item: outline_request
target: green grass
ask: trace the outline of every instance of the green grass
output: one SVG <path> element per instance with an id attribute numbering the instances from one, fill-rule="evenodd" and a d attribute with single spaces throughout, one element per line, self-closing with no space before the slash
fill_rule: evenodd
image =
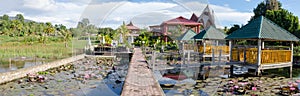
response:
<path id="1" fill-rule="evenodd" d="M 68 42 L 68 47 L 65 47 L 65 43 L 61 41 L 49 41 L 44 44 L 42 43 L 34 42 L 29 44 L 21 41 L 25 38 L 19 37 L 18 38 L 5 36 L 0 36 L 0 57 L 1 59 L 5 59 L 17 57 L 33 57 L 51 59 L 60 59 L 72 56 L 73 53 L 76 53 L 76 50 L 82 50 L 87 43 L 87 41 L 74 39 Z"/>

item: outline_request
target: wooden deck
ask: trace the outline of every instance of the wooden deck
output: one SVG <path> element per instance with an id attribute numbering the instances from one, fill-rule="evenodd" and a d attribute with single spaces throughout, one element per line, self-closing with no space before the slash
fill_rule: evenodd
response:
<path id="1" fill-rule="evenodd" d="M 134 53 L 130 63 L 127 75 L 123 88 L 121 96 L 163 96 L 165 95 L 156 79 L 154 77 L 153 73 L 149 68 L 148 64 L 147 64 L 143 54 L 140 48 L 135 48 L 134 51 Z"/>

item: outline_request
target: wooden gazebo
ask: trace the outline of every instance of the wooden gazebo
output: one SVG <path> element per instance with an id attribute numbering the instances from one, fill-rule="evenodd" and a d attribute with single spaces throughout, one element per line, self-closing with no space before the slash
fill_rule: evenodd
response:
<path id="1" fill-rule="evenodd" d="M 230 61 L 235 64 L 239 65 L 244 66 L 250 69 L 255 69 L 256 75 L 261 75 L 261 71 L 265 69 L 273 69 L 277 68 L 290 67 L 290 77 L 292 77 L 292 72 L 293 46 L 293 41 L 299 41 L 299 39 L 295 36 L 289 32 L 282 28 L 277 25 L 270 20 L 262 16 L 251 21 L 240 29 L 235 31 L 225 38 L 231 40 L 229 41 L 230 47 Z M 265 42 L 285 42 L 285 44 L 290 44 L 290 46 L 288 47 L 278 47 L 265 46 Z M 251 43 L 256 45 L 257 46 L 243 45 L 237 45 L 236 41 L 240 41 L 245 39 L 247 43 Z M 239 62 L 241 63 L 236 63 Z"/>
<path id="2" fill-rule="evenodd" d="M 206 29 L 200 32 L 200 33 L 193 37 L 193 39 L 197 42 L 198 48 L 198 52 L 203 55 L 204 61 L 206 57 L 210 58 L 214 56 L 214 55 L 216 56 L 221 54 L 224 57 L 229 57 L 229 48 L 226 44 L 226 42 L 225 38 L 227 35 L 222 31 L 213 26 L 211 26 Z"/>
<path id="3" fill-rule="evenodd" d="M 195 51 L 197 50 L 194 44 L 194 42 L 192 38 L 196 35 L 196 32 L 191 29 L 188 30 L 183 34 L 179 37 L 177 39 L 179 43 L 179 50 L 183 52 L 185 50 L 191 50 Z"/>

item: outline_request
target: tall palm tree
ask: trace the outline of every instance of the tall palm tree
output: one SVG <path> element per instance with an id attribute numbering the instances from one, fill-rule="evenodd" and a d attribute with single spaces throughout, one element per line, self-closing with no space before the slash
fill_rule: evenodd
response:
<path id="1" fill-rule="evenodd" d="M 118 34 L 117 32 L 118 36 L 119 38 L 120 36 L 119 41 L 121 37 L 122 39 L 122 43 L 128 43 L 127 40 L 129 38 L 127 38 L 129 34 L 129 30 L 127 29 L 127 25 L 126 27 L 124 20 L 123 23 L 117 30 Z"/>

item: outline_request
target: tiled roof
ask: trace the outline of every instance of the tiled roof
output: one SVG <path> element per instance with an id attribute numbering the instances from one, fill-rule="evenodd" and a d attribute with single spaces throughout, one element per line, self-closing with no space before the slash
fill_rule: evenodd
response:
<path id="1" fill-rule="evenodd" d="M 224 38 L 228 35 L 224 34 L 226 33 L 222 31 L 213 26 L 208 27 L 206 30 L 201 31 L 200 33 L 193 37 L 193 38 L 197 40 L 208 39 L 218 39 L 216 40 L 226 39 Z"/>
<path id="2" fill-rule="evenodd" d="M 196 34 L 196 32 L 191 29 L 188 30 L 183 34 L 179 37 L 178 36 L 177 40 L 181 41 L 185 41 L 194 40 L 192 39 Z"/>
<path id="3" fill-rule="evenodd" d="M 178 17 L 174 19 L 169 20 L 162 23 L 171 24 L 178 24 L 191 25 L 199 25 L 202 23 L 198 23 L 194 21 L 187 19 L 181 16 L 179 17 Z"/>
<path id="4" fill-rule="evenodd" d="M 270 20 L 262 16 L 261 16 L 249 22 L 249 23 L 238 30 L 235 31 L 225 38 L 228 39 L 261 39 L 268 40 L 285 41 L 299 41 L 299 39 L 295 36 L 289 32 L 284 29 L 280 27 L 276 24 L 274 23 Z"/>
<path id="5" fill-rule="evenodd" d="M 198 21 L 198 17 L 194 14 L 196 13 L 193 13 L 190 19 L 191 20 L 197 22 Z"/>
<path id="6" fill-rule="evenodd" d="M 139 30 L 139 28 L 133 25 L 133 24 L 130 20 L 130 23 L 126 25 L 127 27 L 127 29 L 132 30 Z"/>

